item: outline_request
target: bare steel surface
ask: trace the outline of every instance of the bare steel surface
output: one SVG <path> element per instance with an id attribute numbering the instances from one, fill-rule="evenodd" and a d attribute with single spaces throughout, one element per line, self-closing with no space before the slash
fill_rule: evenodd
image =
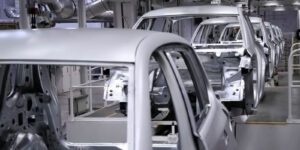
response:
<path id="1" fill-rule="evenodd" d="M 141 50 L 142 55 L 166 43 L 181 43 L 188 44 L 188 42 L 182 38 L 173 34 L 169 34 L 157 32 L 110 29 L 100 29 L 102 30 L 90 29 L 69 30 L 63 29 L 40 29 L 38 30 L 18 30 L 2 31 L 0 34 L 0 46 L 1 52 L 0 59 L 3 64 L 5 61 L 12 62 L 24 63 L 24 61 L 29 61 L 41 63 L 42 62 L 86 62 L 95 62 L 99 61 L 106 62 L 135 62 L 136 58 L 136 53 Z M 140 47 L 143 45 L 148 45 L 145 47 Z M 82 40 L 84 39 L 90 39 L 88 40 Z"/>

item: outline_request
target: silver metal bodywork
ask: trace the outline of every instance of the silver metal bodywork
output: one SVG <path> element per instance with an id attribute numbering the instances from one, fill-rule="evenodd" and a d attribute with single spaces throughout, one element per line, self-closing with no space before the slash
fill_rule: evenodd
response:
<path id="1" fill-rule="evenodd" d="M 262 97 L 264 89 L 265 73 L 265 69 L 266 59 L 264 55 L 261 51 L 262 47 L 255 41 L 253 35 L 252 37 L 253 31 L 251 25 L 247 19 L 244 15 L 242 9 L 237 7 L 217 5 L 205 5 L 203 6 L 185 6 L 181 7 L 165 8 L 157 10 L 151 11 L 143 15 L 136 23 L 133 27 L 133 29 L 140 29 L 144 22 L 151 19 L 160 18 L 166 18 L 166 20 L 171 20 L 170 26 L 174 25 L 177 21 L 182 20 L 189 18 L 195 18 L 203 16 L 222 17 L 228 16 L 229 17 L 237 17 L 241 27 L 243 36 L 244 37 L 243 48 L 245 48 L 248 53 L 250 57 L 255 56 L 255 61 L 258 61 L 254 64 L 263 64 L 261 65 L 257 65 L 257 70 L 255 69 L 256 72 L 254 81 L 256 85 L 252 86 L 255 88 L 255 92 L 253 92 L 254 98 L 247 105 L 252 108 L 256 107 Z M 171 32 L 172 34 L 172 30 L 164 29 L 158 31 L 167 32 Z M 243 97 L 244 93 L 239 91 L 238 97 Z M 144 29 L 148 30 L 152 30 L 150 25 Z M 241 85 L 244 83 L 240 82 L 239 84 Z M 239 50 L 243 52 L 243 49 Z M 212 52 L 216 52 L 213 49 Z M 248 84 L 253 84 L 252 82 Z M 242 85 L 238 87 L 243 87 Z"/>
<path id="2" fill-rule="evenodd" d="M 257 91 L 257 96 L 253 102 L 255 108 L 258 104 L 262 96 L 264 90 L 265 76 L 265 70 L 267 62 L 262 46 L 258 45 L 256 41 L 252 41 L 250 39 L 255 38 L 248 35 L 254 35 L 254 32 L 246 28 L 251 28 L 251 26 L 245 27 L 241 26 L 244 22 L 246 25 L 246 20 L 243 22 L 241 18 L 235 17 L 225 17 L 223 18 L 219 18 L 209 19 L 204 21 L 200 24 L 196 30 L 192 39 L 192 44 L 198 54 L 204 54 L 206 55 L 213 52 L 220 59 L 224 60 L 229 59 L 238 58 L 234 64 L 228 63 L 233 60 L 224 61 L 223 72 L 223 78 L 226 80 L 223 86 L 224 88 L 219 91 L 215 92 L 220 95 L 226 95 L 221 97 L 221 100 L 229 102 L 232 101 L 241 101 L 245 100 L 246 93 L 245 84 L 253 84 L 251 83 L 247 83 L 242 74 L 238 75 L 242 69 L 249 69 L 243 65 L 247 57 L 246 51 L 250 53 L 248 50 L 254 50 L 252 55 L 249 57 L 255 56 L 260 65 L 257 66 L 257 70 L 256 74 L 257 78 L 255 79 L 257 83 L 256 87 Z M 238 27 L 239 32 L 241 32 L 242 36 L 242 40 L 240 41 L 228 41 L 220 41 L 220 44 L 211 45 L 211 46 L 204 44 L 194 43 L 197 34 L 202 35 L 203 30 L 200 28 L 205 25 L 217 25 L 219 24 L 228 24 L 223 30 L 220 39 L 224 36 L 224 33 L 227 28 Z M 224 54 L 232 52 L 237 54 L 230 56 L 224 55 Z M 216 48 L 221 46 L 222 44 L 225 48 Z M 222 59 L 222 52 L 224 56 Z"/>
<path id="3" fill-rule="evenodd" d="M 276 62 L 276 67 L 278 67 L 278 65 L 282 52 L 280 41 L 277 39 L 274 31 L 271 24 L 268 22 L 264 22 L 265 25 L 268 31 L 269 35 L 268 35 L 273 43 L 275 44 L 276 51 L 277 55 Z"/>
<path id="4" fill-rule="evenodd" d="M 268 32 L 262 19 L 258 17 L 250 17 L 250 20 L 252 24 L 258 24 L 260 29 L 262 33 L 262 40 L 259 40 L 259 41 L 261 45 L 264 49 L 264 52 L 266 55 L 268 62 L 267 66 L 268 70 L 267 78 L 272 78 L 275 70 L 276 64 L 276 59 L 278 54 L 277 54 L 275 45 L 272 42 L 270 37 L 268 37 Z"/>
<path id="5" fill-rule="evenodd" d="M 140 19 L 141 20 L 148 18 L 164 17 L 168 16 L 170 17 L 179 16 L 188 16 L 203 15 L 207 15 L 226 16 L 232 16 L 232 14 L 238 14 L 239 12 L 240 11 L 236 8 L 238 7 L 227 6 L 217 5 L 203 5 L 201 6 L 184 6 L 178 7 L 164 8 L 156 10 L 151 11 L 144 14 Z M 138 25 L 140 21 L 139 21 L 135 24 Z"/>
<path id="6" fill-rule="evenodd" d="M 2 52 L 0 59 L 1 66 L 12 66 L 16 65 L 20 68 L 28 66 L 37 67 L 37 77 L 33 74 L 26 74 L 30 79 L 35 77 L 35 82 L 41 86 L 42 90 L 40 93 L 35 93 L 31 94 L 34 101 L 44 101 L 43 97 L 39 98 L 34 96 L 35 94 L 42 95 L 49 95 L 45 100 L 45 104 L 36 103 L 42 110 L 46 108 L 45 112 L 39 115 L 46 117 L 41 122 L 46 124 L 45 131 L 49 131 L 52 141 L 50 145 L 52 149 L 117 149 L 140 150 L 163 149 L 186 149 L 190 150 L 201 149 L 217 150 L 226 149 L 231 150 L 235 141 L 233 135 L 230 118 L 226 109 L 216 98 L 203 70 L 202 66 L 195 53 L 187 41 L 178 36 L 171 34 L 155 32 L 124 30 L 83 30 L 29 30 L 7 31 L 0 32 L 0 48 Z M 122 121 L 127 121 L 126 134 L 127 139 L 125 143 L 116 143 L 102 142 L 92 143 L 85 142 L 79 143 L 69 142 L 65 141 L 61 133 L 62 131 L 60 120 L 58 101 L 57 95 L 53 87 L 48 68 L 44 65 L 89 65 L 93 66 L 102 65 L 123 65 L 129 68 L 129 77 L 125 79 L 128 85 L 128 113 L 127 118 Z M 152 144 L 152 129 L 149 86 L 149 66 L 150 58 L 155 53 L 161 67 L 165 73 L 172 97 L 174 97 L 173 103 L 176 114 L 179 133 L 184 133 L 177 136 L 181 139 L 177 144 Z M 183 84 L 179 78 L 176 68 L 170 61 L 168 55 L 164 55 L 164 51 L 176 51 L 180 48 L 182 53 L 189 54 L 188 65 L 194 78 L 192 84 L 202 89 L 197 91 L 201 96 L 201 101 L 207 101 L 208 105 L 204 107 L 199 117 L 202 118 L 200 122 L 194 122 L 195 117 L 192 113 L 186 100 L 186 96 L 183 92 Z M 117 122 L 109 122 L 108 118 L 100 119 L 92 119 L 90 121 L 101 123 L 112 123 L 114 126 Z M 94 125 L 92 129 L 86 129 L 82 125 L 80 132 L 91 130 L 97 131 L 106 130 Z M 15 114 L 18 112 L 1 109 L 1 114 Z M 28 132 L 34 132 L 31 134 L 38 134 L 33 126 L 28 126 Z M 19 74 L 12 73 L 11 77 L 23 78 L 23 73 Z M 0 118 L 1 123 L 8 127 L 15 127 L 12 125 L 3 121 L 3 118 Z M 45 135 L 38 135 L 33 138 L 40 139 L 39 136 L 43 136 L 43 141 L 46 142 Z M 23 129 L 16 128 L 16 131 L 22 135 Z M 42 148 L 45 146 L 42 141 L 38 146 Z M 22 96 L 23 92 L 13 91 Z M 6 96 L 2 94 L 2 102 Z M 3 75 L 8 75 L 6 71 Z M 37 140 L 36 143 L 40 142 L 41 140 Z M 0 133 L 3 134 L 2 128 Z"/>
<path id="7" fill-rule="evenodd" d="M 275 35 L 276 35 L 276 37 L 280 43 L 281 49 L 281 53 L 283 54 L 284 53 L 284 49 L 285 43 L 281 29 L 277 26 L 273 25 L 272 27 L 273 27 Z"/>
<path id="8" fill-rule="evenodd" d="M 220 100 L 225 102 L 236 101 L 244 101 L 244 95 L 245 83 L 242 76 L 239 73 L 240 59 L 237 57 L 242 57 L 244 54 L 246 49 L 242 46 L 244 41 L 237 41 L 235 36 L 234 41 L 228 41 L 223 39 L 226 35 L 228 29 L 233 28 L 240 28 L 238 21 L 236 17 L 222 17 L 220 18 L 209 19 L 202 22 L 197 28 L 194 33 L 191 43 L 197 53 L 201 59 L 202 62 L 206 68 L 206 71 L 210 80 L 211 84 L 216 87 L 220 87 L 214 92 L 219 96 Z M 206 31 L 203 26 L 209 26 L 222 25 L 226 25 L 222 31 L 219 37 L 216 34 L 216 38 L 220 40 L 214 44 L 206 43 L 200 43 L 196 42 L 196 37 L 202 37 Z M 227 56 L 223 59 L 225 53 L 234 53 L 236 54 L 228 57 L 231 57 L 226 61 Z M 221 67 L 221 72 L 215 70 L 220 70 L 215 66 L 219 66 Z M 222 59 L 223 64 L 220 65 L 218 61 Z M 231 78 L 239 78 L 233 80 Z M 235 56 L 238 59 L 234 60 Z"/>

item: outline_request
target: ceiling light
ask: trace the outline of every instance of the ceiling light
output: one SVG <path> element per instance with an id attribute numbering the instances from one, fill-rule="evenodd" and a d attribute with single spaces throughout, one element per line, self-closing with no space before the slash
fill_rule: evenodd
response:
<path id="1" fill-rule="evenodd" d="M 264 6 L 279 6 L 280 4 L 276 1 L 268 1 L 264 3 Z"/>
<path id="2" fill-rule="evenodd" d="M 285 7 L 281 6 L 277 6 L 279 7 L 276 7 L 275 6 L 274 11 L 285 11 L 286 10 Z"/>
<path id="3" fill-rule="evenodd" d="M 294 0 L 293 5 L 299 5 L 300 7 L 300 2 L 299 1 L 295 1 Z"/>

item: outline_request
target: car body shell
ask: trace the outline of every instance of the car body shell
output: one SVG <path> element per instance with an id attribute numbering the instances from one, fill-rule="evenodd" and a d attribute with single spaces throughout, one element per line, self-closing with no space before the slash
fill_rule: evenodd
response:
<path id="1" fill-rule="evenodd" d="M 195 31 L 192 39 L 194 39 L 196 35 L 199 31 L 202 25 L 211 24 L 228 24 L 223 31 L 228 27 L 233 26 L 240 27 L 240 31 L 242 35 L 242 41 L 238 41 L 235 43 L 242 43 L 243 47 L 238 49 L 241 52 L 238 52 L 242 57 L 244 53 L 243 50 L 248 50 L 249 48 L 250 47 L 255 50 L 254 52 L 256 56 L 259 63 L 264 65 L 259 65 L 257 69 L 257 81 L 258 96 L 254 103 L 254 105 L 256 108 L 262 96 L 264 89 L 265 77 L 265 66 L 267 62 L 262 46 L 258 45 L 258 42 L 250 40 L 254 37 L 245 36 L 248 35 L 252 35 L 254 34 L 252 30 L 247 30 L 247 28 L 241 26 L 243 23 L 238 18 L 234 17 L 218 17 L 220 18 L 215 18 L 206 20 L 201 23 Z M 217 51 L 212 49 L 207 52 L 214 51 L 217 53 L 221 51 L 222 50 L 217 50 Z M 197 50 L 196 48 L 197 53 L 198 52 L 204 51 L 201 49 Z M 194 47 L 198 44 L 194 43 L 192 44 Z M 225 49 L 224 49 L 226 53 L 229 50 Z M 249 45 L 247 45 L 251 43 L 253 44 Z M 234 49 L 231 50 L 235 51 Z M 221 35 L 222 36 L 223 32 Z M 244 83 L 247 84 L 249 83 Z"/>
<path id="2" fill-rule="evenodd" d="M 276 49 L 276 51 L 278 55 L 276 62 L 276 67 L 278 67 L 279 61 L 281 57 L 282 49 L 280 41 L 276 38 L 276 35 L 272 27 L 272 24 L 269 22 L 264 22 L 265 25 L 268 30 L 270 38 L 275 45 Z"/>
<path id="3" fill-rule="evenodd" d="M 281 53 L 283 54 L 285 43 L 281 29 L 277 26 L 273 25 L 272 27 L 273 27 L 275 34 L 280 43 L 281 48 L 282 52 Z"/>
<path id="4" fill-rule="evenodd" d="M 257 59 L 257 64 L 263 64 L 258 66 L 257 71 L 257 81 L 258 85 L 257 89 L 258 93 L 254 101 L 255 108 L 262 97 L 264 92 L 265 72 L 265 67 L 266 59 L 264 55 L 261 51 L 262 47 L 257 43 L 252 35 L 253 34 L 253 30 L 247 19 L 244 14 L 242 8 L 235 7 L 231 6 L 213 5 L 203 5 L 201 6 L 187 6 L 167 8 L 160 9 L 151 11 L 145 14 L 137 21 L 133 27 L 133 29 L 139 29 L 139 27 L 143 22 L 145 20 L 153 18 L 159 18 L 164 17 L 168 18 L 177 17 L 193 17 L 202 16 L 225 17 L 237 17 L 243 32 L 242 32 L 244 39 L 243 46 L 248 52 L 250 56 L 256 55 Z M 164 32 L 170 32 L 169 30 Z"/>
<path id="5" fill-rule="evenodd" d="M 265 54 L 267 55 L 268 59 L 268 67 L 269 69 L 268 78 L 272 78 L 273 75 L 275 70 L 276 63 L 276 59 L 278 56 L 279 55 L 277 51 L 276 53 L 276 48 L 274 44 L 268 36 L 268 32 L 262 19 L 258 17 L 250 17 L 251 24 L 252 23 L 260 24 L 259 25 L 262 32 L 263 40 L 261 44 L 264 48 L 265 50 L 266 48 Z"/>
<path id="6" fill-rule="evenodd" d="M 129 91 L 133 97 L 129 97 L 128 108 L 127 144 L 122 148 L 132 150 L 152 150 L 152 142 L 151 119 L 149 98 L 149 82 L 148 67 L 150 59 L 153 53 L 166 46 L 181 47 L 185 47 L 188 52 L 192 54 L 193 62 L 197 64 L 194 71 L 200 78 L 203 82 L 201 84 L 205 89 L 203 94 L 208 98 L 210 105 L 207 109 L 206 117 L 198 128 L 192 130 L 189 118 L 189 113 L 184 106 L 184 101 L 180 100 L 176 102 L 177 107 L 183 107 L 176 112 L 179 125 L 179 130 L 185 129 L 183 134 L 179 134 L 180 138 L 180 149 L 187 149 L 192 150 L 196 149 L 193 132 L 197 132 L 198 140 L 203 142 L 203 146 L 207 149 L 233 149 L 229 145 L 225 146 L 218 143 L 226 141 L 228 145 L 232 143 L 233 132 L 229 130 L 230 120 L 227 110 L 221 103 L 217 101 L 202 69 L 201 64 L 187 41 L 177 35 L 158 32 L 140 31 L 111 29 L 95 30 L 82 29 L 78 30 L 53 30 L 26 30 L 0 31 L 0 48 L 2 51 L 0 58 L 0 64 L 9 64 L 58 65 L 80 65 L 115 64 L 123 64 L 131 67 L 131 72 L 134 76 L 129 77 L 131 81 L 132 87 Z M 178 98 L 182 97 L 176 78 L 171 69 L 166 64 L 162 64 L 162 68 L 166 68 L 166 72 L 168 76 L 169 80 L 173 81 L 171 87 L 170 91 L 179 91 L 174 93 Z M 67 143 L 67 145 L 74 148 L 78 147 L 85 148 L 105 147 L 109 149 L 121 148 L 117 144 L 107 145 L 101 145 L 101 143 Z M 48 117 L 55 120 L 60 119 L 57 115 L 60 112 L 57 110 L 57 100 L 53 99 L 56 103 L 54 104 Z M 60 127 L 60 122 L 53 123 L 53 128 L 58 130 Z M 60 139 L 62 143 L 65 140 Z M 226 133 L 224 140 L 224 132 Z"/>

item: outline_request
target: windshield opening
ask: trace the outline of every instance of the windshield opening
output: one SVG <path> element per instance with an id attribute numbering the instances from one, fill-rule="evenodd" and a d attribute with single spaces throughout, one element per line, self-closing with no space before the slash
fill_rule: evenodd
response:
<path id="1" fill-rule="evenodd" d="M 206 24 L 200 25 L 199 29 L 193 41 L 193 44 L 212 45 L 228 44 L 237 43 L 242 43 L 242 36 L 240 28 L 241 27 L 237 24 L 229 24 L 225 23 L 223 24 Z"/>
<path id="2" fill-rule="evenodd" d="M 255 34 L 256 41 L 257 40 L 262 42 L 264 39 L 261 25 L 259 24 L 261 23 L 254 23 L 252 24 Z"/>
<path id="3" fill-rule="evenodd" d="M 167 16 L 151 18 L 143 18 L 143 19 L 138 25 L 136 29 L 149 30 L 153 31 L 166 32 L 173 33 L 178 35 L 184 38 L 189 41 L 191 41 L 193 35 L 198 25 L 206 20 L 214 18 L 218 18 L 218 16 L 202 15 L 198 16 Z"/>

